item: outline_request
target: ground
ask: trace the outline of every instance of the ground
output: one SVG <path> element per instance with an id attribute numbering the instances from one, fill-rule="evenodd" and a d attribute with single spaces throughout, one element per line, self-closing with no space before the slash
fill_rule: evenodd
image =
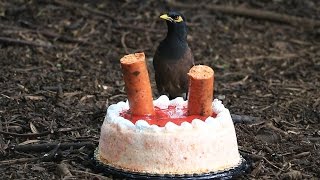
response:
<path id="1" fill-rule="evenodd" d="M 202 1 L 206 6 L 180 7 L 164 1 L 140 1 L 136 0 L 104 1 L 17 0 L 7 1 L 1 0 L 0 5 L 0 162 L 1 179 L 108 179 L 93 169 L 88 158 L 98 142 L 100 130 L 108 105 L 125 100 L 126 96 L 119 60 L 124 54 L 145 51 L 155 98 L 158 96 L 153 78 L 152 57 L 159 42 L 164 38 L 166 31 L 166 24 L 158 17 L 169 9 L 177 9 L 187 17 L 189 31 L 188 40 L 195 57 L 196 64 L 207 64 L 215 70 L 215 97 L 221 99 L 227 108 L 234 114 L 258 117 L 254 122 L 235 125 L 241 154 L 252 162 L 249 172 L 238 179 L 320 179 L 320 72 L 320 27 L 305 27 L 304 23 L 292 24 L 279 21 L 240 16 L 210 10 L 209 5 L 220 5 L 265 10 L 309 19 L 320 20 L 320 2 L 316 0 L 301 1 L 297 0 L 254 0 Z M 186 5 L 196 5 L 195 1 L 189 1 Z M 36 144 L 52 143 L 46 146 Z"/>

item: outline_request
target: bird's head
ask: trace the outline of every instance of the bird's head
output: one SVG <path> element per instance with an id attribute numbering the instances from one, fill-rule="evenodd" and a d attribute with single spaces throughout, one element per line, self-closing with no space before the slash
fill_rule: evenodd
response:
<path id="1" fill-rule="evenodd" d="M 185 23 L 185 21 L 184 23 L 185 19 L 182 14 L 179 13 L 174 11 L 172 11 L 166 14 L 161 15 L 160 18 L 165 20 L 169 23 L 175 24 L 177 23 L 181 23 L 181 24 Z"/>
<path id="2" fill-rule="evenodd" d="M 160 16 L 160 18 L 166 20 L 168 28 L 168 35 L 166 36 L 176 36 L 185 40 L 186 40 L 187 34 L 187 27 L 186 25 L 185 18 L 181 13 L 173 11 L 172 11 L 170 12 L 169 12 Z"/>

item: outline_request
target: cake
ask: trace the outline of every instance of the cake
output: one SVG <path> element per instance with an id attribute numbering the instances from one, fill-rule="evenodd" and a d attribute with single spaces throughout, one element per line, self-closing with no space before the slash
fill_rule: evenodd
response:
<path id="1" fill-rule="evenodd" d="M 145 174 L 159 177 L 163 175 L 171 175 L 175 177 L 180 177 L 184 175 L 191 177 L 201 176 L 208 174 L 218 174 L 221 172 L 228 172 L 234 168 L 239 167 L 243 162 L 238 150 L 236 134 L 229 110 L 225 108 L 221 101 L 217 99 L 213 100 L 214 72 L 212 68 L 204 65 L 197 65 L 192 67 L 187 75 L 189 80 L 188 100 L 184 100 L 181 96 L 171 100 L 164 94 L 157 99 L 153 100 L 152 92 L 148 72 L 146 66 L 144 53 L 136 53 L 125 56 L 120 60 L 128 99 L 127 102 L 119 102 L 108 107 L 106 116 L 102 125 L 99 146 L 96 152 L 95 156 L 99 163 L 108 169 L 113 169 L 117 172 L 122 172 L 138 174 Z"/>
<path id="2" fill-rule="evenodd" d="M 197 174 L 223 171 L 238 166 L 241 162 L 241 157 L 238 150 L 236 134 L 229 110 L 222 104 L 220 100 L 214 99 L 212 103 L 212 116 L 205 118 L 201 116 L 187 116 L 187 102 L 183 98 L 179 97 L 170 101 L 167 96 L 164 95 L 153 101 L 156 111 L 155 117 L 159 120 L 154 122 L 149 116 L 139 116 L 130 119 L 129 106 L 129 102 L 119 102 L 108 107 L 106 116 L 102 125 L 98 151 L 98 159 L 106 165 L 125 171 L 156 174 Z"/>

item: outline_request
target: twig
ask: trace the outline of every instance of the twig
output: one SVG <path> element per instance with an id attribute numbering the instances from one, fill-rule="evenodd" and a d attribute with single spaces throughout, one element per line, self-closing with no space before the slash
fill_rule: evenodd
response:
<path id="1" fill-rule="evenodd" d="M 266 157 L 251 153 L 252 152 L 242 152 L 243 154 L 250 157 L 251 159 L 256 160 L 263 160 L 270 165 L 275 168 L 281 171 L 283 171 L 283 169 L 275 165 L 266 158 Z"/>
<path id="2" fill-rule="evenodd" d="M 172 0 L 168 0 L 168 4 L 175 7 L 187 9 L 187 8 L 191 9 L 198 8 L 204 8 L 215 12 L 219 12 L 223 13 L 236 15 L 243 16 L 260 19 L 272 21 L 280 22 L 300 27 L 303 26 L 308 28 L 312 28 L 320 26 L 320 21 L 312 19 L 293 16 L 288 15 L 260 9 L 250 9 L 242 7 L 235 7 L 220 5 L 214 5 L 202 4 L 192 5 L 184 3 L 179 3 Z"/>
<path id="3" fill-rule="evenodd" d="M 236 59 L 241 61 L 242 60 L 254 61 L 264 59 L 280 60 L 294 58 L 300 57 L 299 56 L 298 54 L 288 53 L 289 54 L 277 55 L 272 55 L 266 56 L 260 55 L 262 56 L 245 57 L 241 58 L 238 58 Z"/>
<path id="4" fill-rule="evenodd" d="M 44 86 L 40 88 L 47 91 L 55 91 L 59 93 L 60 94 L 64 93 L 63 92 L 63 89 L 61 85 L 61 84 L 56 85 L 58 86 Z"/>
<path id="5" fill-rule="evenodd" d="M 51 161 L 58 158 L 59 156 L 59 154 L 57 152 L 60 147 L 60 143 L 59 143 L 48 153 L 47 153 L 40 157 L 30 158 L 24 158 L 9 160 L 0 161 L 0 167 L 3 166 L 15 164 L 28 162 L 39 161 L 37 160 L 46 161 Z"/>
<path id="6" fill-rule="evenodd" d="M 29 162 L 31 162 L 39 160 L 39 158 L 37 157 L 33 158 L 28 158 L 12 159 L 8 160 L 0 161 L 0 167 L 2 166 L 14 164 Z"/>
<path id="7" fill-rule="evenodd" d="M 109 100 L 113 100 L 119 97 L 126 97 L 126 94 L 119 94 L 109 97 Z"/>
<path id="8" fill-rule="evenodd" d="M 126 54 L 129 54 L 128 48 L 125 41 L 126 36 L 130 33 L 128 32 L 124 32 L 122 35 L 121 39 L 121 43 L 124 49 Z"/>
<path id="9" fill-rule="evenodd" d="M 308 152 L 304 152 L 294 155 L 293 157 L 297 159 L 302 159 L 304 157 L 312 155 L 311 154 L 309 151 Z"/>
<path id="10" fill-rule="evenodd" d="M 76 142 L 58 143 L 49 143 L 37 144 L 33 144 L 19 145 L 13 146 L 10 148 L 16 151 L 28 152 L 32 151 L 37 152 L 44 152 L 52 150 L 54 148 L 59 145 L 59 149 L 63 150 L 70 149 L 71 147 L 75 149 L 78 149 L 82 147 L 88 147 L 93 148 L 95 145 L 91 142 L 85 141 L 87 142 Z"/>
<path id="11" fill-rule="evenodd" d="M 308 141 L 315 143 L 320 143 L 320 137 L 309 137 L 305 140 Z"/>
<path id="12" fill-rule="evenodd" d="M 279 167 L 270 162 L 266 157 L 261 158 L 268 163 L 268 164 L 277 169 L 281 171 L 283 171 L 282 168 Z"/>
<path id="13" fill-rule="evenodd" d="M 62 128 L 55 131 L 47 131 L 39 133 L 21 134 L 10 132 L 8 132 L 0 130 L 0 134 L 12 136 L 17 137 L 30 137 L 28 138 L 34 137 L 38 137 L 45 136 L 51 134 L 55 134 L 60 132 L 64 132 L 80 130 L 86 128 L 84 127 L 77 127 L 73 128 Z"/>
<path id="14" fill-rule="evenodd" d="M 301 171 L 293 170 L 289 170 L 291 171 L 281 174 L 280 175 L 280 179 L 292 179 L 290 180 L 299 179 L 309 179 L 309 178 L 305 178 L 305 177 L 303 178 L 304 175 Z M 311 179 L 313 178 L 310 178 L 310 180 Z"/>
<path id="15" fill-rule="evenodd" d="M 0 134 L 12 136 L 17 137 L 38 137 L 45 136 L 49 134 L 51 134 L 51 133 L 50 131 L 46 131 L 41 133 L 35 133 L 25 134 L 21 134 L 10 132 L 8 132 L 0 130 Z"/>
<path id="16" fill-rule="evenodd" d="M 0 43 L 4 43 L 16 45 L 23 45 L 32 46 L 41 47 L 50 48 L 57 47 L 52 45 L 46 44 L 40 44 L 35 42 L 23 40 L 10 38 L 8 37 L 0 37 Z"/>
<path id="17" fill-rule="evenodd" d="M 267 127 L 277 132 L 278 132 L 286 138 L 289 136 L 287 132 L 281 129 L 274 126 L 272 122 L 269 122 L 265 124 L 266 126 Z"/>

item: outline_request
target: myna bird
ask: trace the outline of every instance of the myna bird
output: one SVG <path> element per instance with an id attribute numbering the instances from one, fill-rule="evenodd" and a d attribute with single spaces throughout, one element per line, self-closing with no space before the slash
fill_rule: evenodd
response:
<path id="1" fill-rule="evenodd" d="M 188 78 L 187 74 L 192 66 L 194 65 L 194 60 L 192 52 L 188 45 L 187 40 L 187 28 L 184 16 L 177 12 L 169 12 L 168 14 L 164 14 L 160 16 L 160 18 L 166 20 L 167 25 L 168 29 L 167 35 L 165 39 L 161 41 L 155 53 L 153 60 L 153 64 L 155 72 L 155 78 L 158 91 L 160 95 L 164 94 L 169 95 L 169 99 L 175 98 L 179 96 L 182 97 L 187 98 L 188 86 Z"/>

